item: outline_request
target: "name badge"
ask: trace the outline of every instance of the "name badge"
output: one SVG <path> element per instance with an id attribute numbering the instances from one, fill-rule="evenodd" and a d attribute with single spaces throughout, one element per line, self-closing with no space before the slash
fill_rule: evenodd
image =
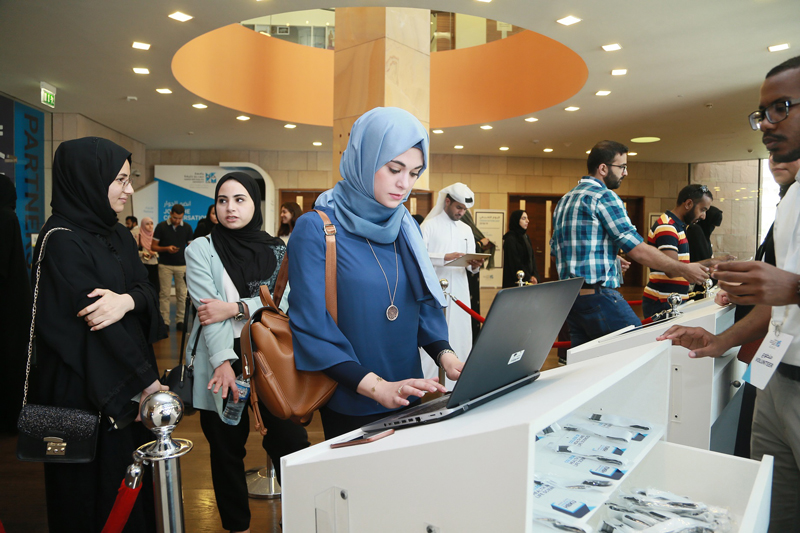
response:
<path id="1" fill-rule="evenodd" d="M 779 336 L 772 328 L 761 344 L 742 378 L 746 381 L 763 390 L 770 380 L 788 349 L 794 337 L 782 332 Z"/>

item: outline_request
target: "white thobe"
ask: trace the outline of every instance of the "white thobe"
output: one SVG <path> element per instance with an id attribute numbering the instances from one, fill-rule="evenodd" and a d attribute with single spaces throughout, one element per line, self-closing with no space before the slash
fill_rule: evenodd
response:
<path id="1" fill-rule="evenodd" d="M 421 226 L 423 238 L 436 273 L 439 279 L 447 279 L 449 283 L 447 292 L 470 307 L 470 295 L 466 267 L 444 267 L 444 256 L 452 252 L 475 253 L 475 240 L 471 229 L 464 222 L 451 220 L 445 211 L 433 218 L 424 221 Z M 472 347 L 472 328 L 470 315 L 451 301 L 445 311 L 446 318 L 448 325 L 449 341 L 460 360 L 465 361 Z M 423 372 L 426 378 L 438 377 L 438 369 L 429 355 L 421 349 L 421 357 Z M 447 379 L 445 385 L 451 391 L 454 382 Z M 476 273 L 480 268 L 469 269 Z"/>

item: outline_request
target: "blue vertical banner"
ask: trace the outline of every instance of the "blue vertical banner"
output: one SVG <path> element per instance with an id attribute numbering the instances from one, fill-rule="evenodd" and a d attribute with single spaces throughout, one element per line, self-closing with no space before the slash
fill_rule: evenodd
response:
<path id="1" fill-rule="evenodd" d="M 23 244 L 28 264 L 32 262 L 31 234 L 37 234 L 44 223 L 44 169 L 45 165 L 44 142 L 44 113 L 18 102 L 14 102 L 14 154 L 17 158 L 15 177 L 17 200 L 16 212 L 21 224 Z"/>

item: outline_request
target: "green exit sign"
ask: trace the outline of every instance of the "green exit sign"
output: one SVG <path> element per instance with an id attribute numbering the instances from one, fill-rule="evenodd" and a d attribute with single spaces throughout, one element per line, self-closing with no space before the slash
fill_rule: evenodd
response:
<path id="1" fill-rule="evenodd" d="M 40 85 L 41 91 L 41 103 L 49 107 L 53 108 L 55 107 L 56 93 L 56 88 L 42 81 Z"/>

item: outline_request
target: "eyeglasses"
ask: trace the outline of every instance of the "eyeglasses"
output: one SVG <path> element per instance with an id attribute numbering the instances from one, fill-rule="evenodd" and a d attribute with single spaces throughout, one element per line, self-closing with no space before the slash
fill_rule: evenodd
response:
<path id="1" fill-rule="evenodd" d="M 619 165 L 611 164 L 607 164 L 607 166 L 621 168 L 623 172 L 626 172 L 628 167 L 628 165 L 627 164 Z"/>
<path id="2" fill-rule="evenodd" d="M 127 188 L 132 182 L 132 178 L 124 178 L 120 177 L 115 179 L 116 184 L 120 186 L 123 190 Z"/>
<path id="3" fill-rule="evenodd" d="M 773 124 L 779 123 L 787 118 L 789 113 L 789 108 L 800 103 L 800 99 L 789 100 L 776 102 L 764 109 L 756 111 L 750 114 L 748 118 L 752 129 L 759 130 L 760 126 L 764 119 Z"/>

